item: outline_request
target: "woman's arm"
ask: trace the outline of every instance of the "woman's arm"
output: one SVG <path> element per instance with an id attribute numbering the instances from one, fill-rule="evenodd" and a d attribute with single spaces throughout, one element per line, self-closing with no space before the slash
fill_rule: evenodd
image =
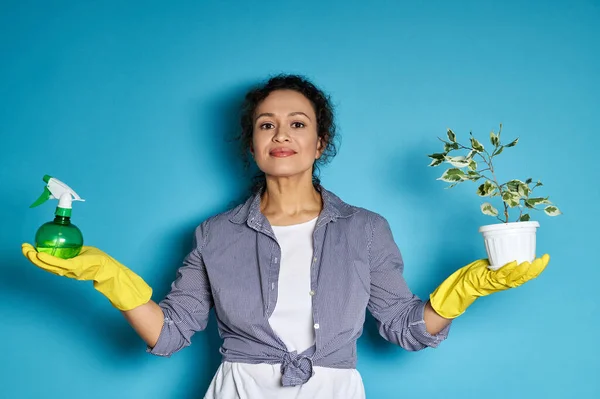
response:
<path id="1" fill-rule="evenodd" d="M 121 311 L 124 317 L 137 333 L 146 343 L 151 349 L 156 345 L 164 323 L 164 315 L 162 309 L 154 301 L 150 300 L 150 301 L 131 310 L 125 311 Z"/>
<path id="2" fill-rule="evenodd" d="M 451 323 L 451 319 L 447 319 L 441 316 L 434 310 L 429 301 L 427 301 L 424 311 L 424 316 L 425 326 L 428 333 L 432 335 L 436 335 L 443 329 Z"/>
<path id="3" fill-rule="evenodd" d="M 368 308 L 377 321 L 379 332 L 385 339 L 402 347 L 407 350 L 414 351 L 423 349 L 427 347 L 436 347 L 447 337 L 450 321 L 441 319 L 429 304 L 413 294 L 403 276 L 404 263 L 402 257 L 393 237 L 389 224 L 386 219 L 374 213 L 370 219 L 372 230 L 372 238 L 369 246 L 370 278 L 370 294 Z"/>

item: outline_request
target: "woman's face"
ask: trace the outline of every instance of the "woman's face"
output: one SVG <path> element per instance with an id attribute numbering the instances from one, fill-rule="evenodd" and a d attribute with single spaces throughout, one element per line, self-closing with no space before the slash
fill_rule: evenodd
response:
<path id="1" fill-rule="evenodd" d="M 304 95 L 292 90 L 277 90 L 269 94 L 257 107 L 254 118 L 254 123 L 252 153 L 258 166 L 267 176 L 276 177 L 288 177 L 305 174 L 312 176 L 312 168 L 315 160 L 321 156 L 322 150 L 322 142 L 317 133 L 317 124 L 315 112 L 310 101 Z"/>

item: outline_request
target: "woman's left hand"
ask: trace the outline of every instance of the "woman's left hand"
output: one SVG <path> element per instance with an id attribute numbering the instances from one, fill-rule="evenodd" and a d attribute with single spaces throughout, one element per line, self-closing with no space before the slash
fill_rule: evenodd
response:
<path id="1" fill-rule="evenodd" d="M 524 262 L 519 264 L 515 261 L 507 264 L 496 271 L 488 269 L 489 263 L 487 259 L 478 260 L 458 270 L 445 280 L 430 296 L 430 302 L 434 310 L 442 317 L 451 319 L 460 315 L 479 297 L 519 286 L 539 276 L 549 263 L 550 257 L 547 253 L 531 262 Z"/>

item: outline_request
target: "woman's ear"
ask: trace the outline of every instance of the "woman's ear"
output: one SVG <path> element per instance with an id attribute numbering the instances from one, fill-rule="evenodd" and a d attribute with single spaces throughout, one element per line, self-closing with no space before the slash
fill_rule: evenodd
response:
<path id="1" fill-rule="evenodd" d="M 317 148 L 316 155 L 315 159 L 319 159 L 324 151 L 325 147 L 325 142 L 323 139 L 323 137 L 318 137 Z"/>

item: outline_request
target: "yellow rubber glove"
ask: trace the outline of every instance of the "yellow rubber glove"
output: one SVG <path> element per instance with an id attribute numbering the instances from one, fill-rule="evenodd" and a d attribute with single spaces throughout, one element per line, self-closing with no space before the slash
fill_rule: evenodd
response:
<path id="1" fill-rule="evenodd" d="M 113 306 L 120 310 L 126 311 L 146 303 L 151 299 L 152 289 L 142 278 L 108 255 L 95 247 L 83 246 L 79 255 L 70 259 L 62 259 L 45 253 L 37 252 L 34 247 L 26 243 L 21 245 L 23 254 L 35 265 L 54 274 L 80 280 L 88 280 L 93 281 L 94 288 L 107 297 Z"/>
<path id="2" fill-rule="evenodd" d="M 489 263 L 487 259 L 481 259 L 459 269 L 444 281 L 430 296 L 430 304 L 436 312 L 443 317 L 451 319 L 461 315 L 477 298 L 508 289 L 520 286 L 526 282 L 537 277 L 546 267 L 550 259 L 549 255 L 545 254 L 541 258 L 537 258 L 531 262 L 524 262 L 518 265 L 516 261 L 507 264 L 496 271 L 488 269 Z"/>

